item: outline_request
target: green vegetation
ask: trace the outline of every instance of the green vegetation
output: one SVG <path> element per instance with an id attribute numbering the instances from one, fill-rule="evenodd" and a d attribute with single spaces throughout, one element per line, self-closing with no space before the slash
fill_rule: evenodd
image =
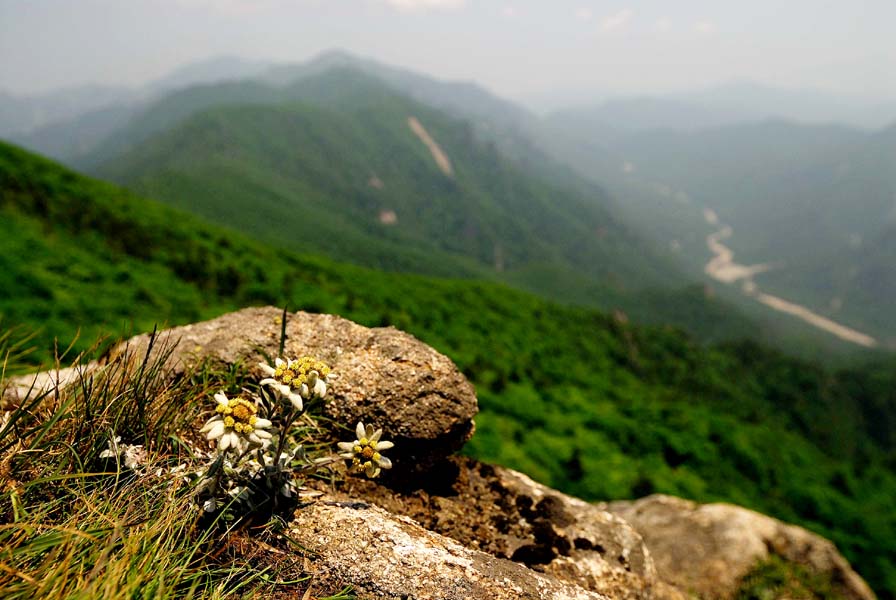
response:
<path id="1" fill-rule="evenodd" d="M 675 268 L 614 217 L 606 194 L 595 186 L 582 186 L 548 180 L 523 171 L 476 138 L 471 126 L 395 93 L 379 81 L 350 70 L 334 70 L 304 79 L 285 90 L 247 83 L 217 86 L 220 96 L 205 88 L 191 89 L 164 99 L 131 125 L 121 138 L 141 140 L 140 127 L 158 132 L 127 151 L 110 156 L 95 172 L 145 194 L 292 250 L 309 251 L 366 266 L 444 276 L 508 277 L 529 290 L 559 296 L 529 272 L 534 267 L 555 269 L 559 277 L 571 271 L 608 294 L 676 280 Z M 451 161 L 452 174 L 444 174 L 407 123 L 410 117 L 418 119 Z M 564 300 L 594 304 L 595 299 L 580 292 Z M 392 214 L 395 223 L 381 222 L 383 214 Z M 570 284 L 565 291 L 580 289 Z"/>
<path id="2" fill-rule="evenodd" d="M 765 307 L 748 318 L 732 307 L 739 295 L 719 296 L 698 286 L 676 290 L 685 279 L 671 258 L 636 234 L 616 216 L 639 202 L 618 205 L 600 188 L 547 158 L 513 123 L 526 121 L 526 115 L 508 105 L 503 112 L 485 92 L 467 93 L 408 74 L 398 74 L 345 58 L 354 68 L 330 68 L 283 75 L 283 86 L 271 86 L 258 82 L 236 82 L 187 88 L 160 99 L 114 132 L 88 162 L 94 171 L 138 191 L 221 224 L 236 228 L 266 243 L 384 270 L 499 281 L 559 302 L 622 310 L 639 322 L 676 324 L 707 342 L 751 336 L 808 356 L 853 353 L 856 348 L 790 317 L 770 319 Z M 451 160 L 453 174 L 446 176 L 407 124 L 411 115 L 419 120 Z M 669 242 L 663 235 L 681 225 L 682 215 L 661 225 L 650 224 L 664 248 Z M 696 252 L 689 240 L 681 240 L 686 253 L 701 257 L 706 247 L 701 235 Z M 383 84 L 380 76 L 414 97 L 423 97 L 428 106 L 405 97 Z M 432 109 L 436 105 L 473 121 L 462 121 Z"/>
<path id="3" fill-rule="evenodd" d="M 639 327 L 594 310 L 562 306 L 498 284 L 379 272 L 275 249 L 131 194 L 111 185 L 93 181 L 6 145 L 0 152 L 0 205 L 4 249 L 0 305 L 5 321 L 40 328 L 38 356 L 46 358 L 56 335 L 66 344 L 83 325 L 80 349 L 100 330 L 147 329 L 153 321 L 180 323 L 250 304 L 288 304 L 290 308 L 340 314 L 366 325 L 393 325 L 410 332 L 450 356 L 476 385 L 482 409 L 469 453 L 519 469 L 545 483 L 589 499 L 630 498 L 658 491 L 705 501 L 729 500 L 807 527 L 833 539 L 883 598 L 896 598 L 896 474 L 896 370 L 890 357 L 875 365 L 839 372 L 791 358 L 746 341 L 707 348 L 673 327 Z"/>

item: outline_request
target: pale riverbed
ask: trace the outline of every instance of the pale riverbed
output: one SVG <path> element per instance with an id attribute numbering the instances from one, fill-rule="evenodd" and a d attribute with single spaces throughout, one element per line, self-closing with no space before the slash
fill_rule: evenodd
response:
<path id="1" fill-rule="evenodd" d="M 704 209 L 704 218 L 709 225 L 720 226 L 718 230 L 707 236 L 706 241 L 708 247 L 714 256 L 706 265 L 704 269 L 707 275 L 723 283 L 730 284 L 742 281 L 742 293 L 754 298 L 763 304 L 775 310 L 797 317 L 815 327 L 832 334 L 843 340 L 867 347 L 874 347 L 878 345 L 877 340 L 871 336 L 857 330 L 848 327 L 816 313 L 803 306 L 760 291 L 753 280 L 753 276 L 774 268 L 769 264 L 744 265 L 734 262 L 734 252 L 721 242 L 733 236 L 733 229 L 729 226 L 721 224 L 715 212 L 710 209 Z"/>

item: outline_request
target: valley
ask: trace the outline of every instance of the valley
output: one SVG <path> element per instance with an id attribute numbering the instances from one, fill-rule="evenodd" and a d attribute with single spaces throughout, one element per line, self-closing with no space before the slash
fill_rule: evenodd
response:
<path id="1" fill-rule="evenodd" d="M 715 213 L 710 209 L 705 209 L 704 214 L 708 224 L 722 227 L 717 231 L 708 235 L 706 239 L 707 246 L 714 256 L 705 266 L 705 273 L 710 277 L 726 284 L 741 282 L 742 293 L 775 310 L 796 317 L 813 326 L 846 341 L 869 348 L 877 347 L 878 342 L 871 336 L 838 323 L 814 312 L 805 307 L 761 291 L 754 280 L 754 276 L 774 268 L 772 264 L 742 265 L 734 262 L 734 253 L 721 242 L 733 236 L 733 229 L 728 225 L 721 226 Z"/>

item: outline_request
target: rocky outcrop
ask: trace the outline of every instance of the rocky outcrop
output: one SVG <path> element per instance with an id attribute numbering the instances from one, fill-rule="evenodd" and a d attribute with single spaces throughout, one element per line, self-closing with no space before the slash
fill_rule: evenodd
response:
<path id="1" fill-rule="evenodd" d="M 474 599 L 515 600 L 525 599 L 582 600 L 607 600 L 607 597 L 554 577 L 547 576 L 510 561 L 497 558 L 484 552 L 466 547 L 444 536 L 426 530 L 409 518 L 394 515 L 381 508 L 358 501 L 338 501 L 328 498 L 316 502 L 298 511 L 290 527 L 291 534 L 313 555 L 312 569 L 315 586 L 336 589 L 350 581 L 360 598 L 390 600 L 421 599 L 465 600 Z"/>
<path id="2" fill-rule="evenodd" d="M 642 536 L 655 562 L 660 579 L 700 598 L 726 599 L 733 597 L 742 579 L 763 559 L 775 554 L 787 561 L 803 565 L 813 572 L 827 576 L 840 597 L 857 600 L 874 600 L 874 594 L 831 542 L 800 527 L 789 525 L 759 513 L 729 504 L 700 504 L 665 495 L 655 495 L 632 502 L 614 502 L 603 506 L 629 522 Z"/>
<path id="3" fill-rule="evenodd" d="M 622 519 L 595 506 L 537 483 L 520 473 L 459 456 L 433 466 L 410 485 L 397 478 L 386 477 L 381 482 L 349 477 L 339 488 L 347 497 L 362 498 L 395 514 L 409 517 L 428 530 L 450 538 L 469 548 L 479 550 L 589 591 L 620 599 L 670 598 L 679 596 L 658 581 L 653 563 L 639 534 Z"/>
<path id="4" fill-rule="evenodd" d="M 701 505 L 663 496 L 596 506 L 536 483 L 521 473 L 452 455 L 472 434 L 477 403 L 473 388 L 449 359 L 405 333 L 389 328 L 366 328 L 336 316 L 297 313 L 287 317 L 285 355 L 292 357 L 309 354 L 330 363 L 335 376 L 322 410 L 331 422 L 352 425 L 359 420 L 381 427 L 396 445 L 393 468 L 374 481 L 348 475 L 330 481 L 308 480 L 320 497 L 299 507 L 290 525 L 291 535 L 304 550 L 316 587 L 333 589 L 351 583 L 362 599 L 505 599 L 530 598 L 635 600 L 733 597 L 741 578 L 770 553 L 807 566 L 815 572 L 828 574 L 842 596 L 854 600 L 873 600 L 873 594 L 828 540 L 756 513 L 728 505 Z M 282 310 L 255 307 L 150 336 L 138 336 L 114 349 L 104 360 L 80 367 L 9 379 L 2 395 L 4 407 L 17 406 L 44 393 L 53 395 L 120 364 L 155 365 L 172 378 L 182 377 L 206 360 L 242 368 L 258 376 L 257 362 L 276 356 L 281 338 Z"/>
<path id="5" fill-rule="evenodd" d="M 339 380 L 330 386 L 330 397 L 323 410 L 333 421 L 352 425 L 360 420 L 382 427 L 403 449 L 401 460 L 410 465 L 424 466 L 429 461 L 456 451 L 472 435 L 477 404 L 474 390 L 452 361 L 410 335 L 392 328 L 367 328 L 336 316 L 298 312 L 287 316 L 285 355 L 292 357 L 309 354 L 329 363 Z M 127 359 L 152 363 L 164 361 L 164 367 L 175 378 L 206 359 L 229 365 L 240 364 L 255 371 L 257 362 L 277 355 L 281 334 L 282 310 L 270 307 L 244 309 L 209 321 L 165 330 L 152 339 L 149 335 L 137 336 L 113 349 L 106 360 L 77 370 L 67 369 L 10 379 L 2 395 L 5 406 L 19 405 L 26 396 L 34 397 L 43 392 L 75 383 L 85 373 L 94 373 L 103 368 L 102 362 Z"/>

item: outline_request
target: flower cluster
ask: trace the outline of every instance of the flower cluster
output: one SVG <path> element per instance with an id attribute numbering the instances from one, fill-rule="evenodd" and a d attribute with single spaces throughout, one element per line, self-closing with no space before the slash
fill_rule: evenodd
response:
<path id="1" fill-rule="evenodd" d="M 327 392 L 327 380 L 330 374 L 330 367 L 323 362 L 308 356 L 304 356 L 295 360 L 290 359 L 284 360 L 278 357 L 275 361 L 275 368 L 265 363 L 259 363 L 259 366 L 268 377 L 259 382 L 264 386 L 268 386 L 279 394 L 283 398 L 288 399 L 297 410 L 303 410 L 303 400 L 309 400 L 315 397 L 324 398 Z"/>
<path id="2" fill-rule="evenodd" d="M 343 451 L 339 456 L 352 462 L 352 467 L 359 472 L 364 472 L 368 477 L 373 478 L 377 477 L 383 469 L 390 469 L 392 465 L 390 458 L 382 456 L 381 451 L 394 447 L 394 443 L 387 441 L 380 441 L 383 431 L 370 425 L 365 426 L 362 422 L 358 422 L 356 430 L 357 439 L 353 442 L 339 442 L 338 447 Z"/>
<path id="3" fill-rule="evenodd" d="M 286 501 L 295 497 L 300 490 L 296 475 L 318 469 L 344 458 L 350 460 L 353 469 L 374 478 L 384 469 L 390 469 L 393 463 L 380 453 L 394 446 L 390 441 L 380 441 L 383 431 L 358 422 L 355 442 L 339 442 L 341 453 L 312 460 L 306 456 L 299 441 L 302 437 L 302 428 L 310 423 L 305 412 L 306 401 L 326 397 L 330 366 L 314 358 L 305 356 L 297 359 L 277 358 L 273 367 L 263 363 L 259 365 L 266 377 L 259 382 L 261 389 L 272 390 L 272 394 L 263 393 L 258 397 L 228 397 L 223 393 L 214 393 L 215 413 L 200 430 L 207 441 L 215 443 L 212 454 L 196 453 L 207 457 L 209 461 L 203 469 L 189 475 L 187 479 L 196 481 L 195 491 L 198 502 L 206 512 L 213 513 L 236 505 L 244 515 L 269 501 L 274 508 L 290 506 Z"/>
<path id="4" fill-rule="evenodd" d="M 306 455 L 301 443 L 307 439 L 318 445 L 313 435 L 321 431 L 305 408 L 313 408 L 306 401 L 325 398 L 332 369 L 327 364 L 312 357 L 304 356 L 297 359 L 276 358 L 273 366 L 261 364 L 265 377 L 258 382 L 259 394 L 252 394 L 252 386 L 232 398 L 222 392 L 213 393 L 214 411 L 198 431 L 206 444 L 192 444 L 187 440 L 192 460 L 204 463 L 201 467 L 191 461 L 173 467 L 161 466 L 153 471 L 156 477 L 176 475 L 191 484 L 197 508 L 226 520 L 294 508 L 298 494 L 309 494 L 300 485 L 302 476 L 346 459 L 353 470 L 372 478 L 379 476 L 382 470 L 392 468 L 392 461 L 381 454 L 394 446 L 392 442 L 380 440 L 384 431 L 359 422 L 355 430 L 357 440 L 338 443 L 339 453 L 328 453 L 312 458 Z M 112 432 L 107 448 L 98 455 L 102 459 L 113 459 L 129 470 L 150 475 L 150 460 L 145 446 L 125 444 Z"/>

